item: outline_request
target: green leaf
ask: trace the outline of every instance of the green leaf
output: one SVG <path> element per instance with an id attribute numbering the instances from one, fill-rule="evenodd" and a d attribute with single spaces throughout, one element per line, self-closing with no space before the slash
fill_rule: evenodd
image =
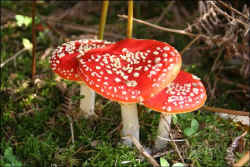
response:
<path id="1" fill-rule="evenodd" d="M 31 50 L 33 48 L 33 44 L 28 40 L 29 39 L 23 38 L 22 42 L 25 48 L 29 50 Z"/>
<path id="2" fill-rule="evenodd" d="M 191 124 L 191 128 L 196 132 L 199 128 L 199 124 L 197 120 L 196 119 L 192 119 Z"/>
<path id="3" fill-rule="evenodd" d="M 4 166 L 8 167 L 7 166 L 13 167 L 11 166 L 20 167 L 22 166 L 22 163 L 18 161 L 17 160 L 14 154 L 13 153 L 12 149 L 13 148 L 9 147 L 5 149 L 3 158 L 2 160 L 4 161 L 0 162 L 4 164 Z"/>
<path id="4" fill-rule="evenodd" d="M 173 113 L 172 118 L 174 125 L 176 125 L 178 121 L 178 119 L 176 115 L 174 114 Z"/>
<path id="5" fill-rule="evenodd" d="M 184 134 L 187 136 L 191 136 L 196 132 L 191 128 L 185 128 L 184 130 Z"/>
<path id="6" fill-rule="evenodd" d="M 27 16 L 20 15 L 16 15 L 15 17 L 17 22 L 17 25 L 20 27 L 23 25 L 27 27 L 32 23 L 32 18 Z"/>
<path id="7" fill-rule="evenodd" d="M 22 26 L 22 25 L 24 21 L 23 22 L 24 18 L 22 15 L 16 15 L 15 18 L 16 18 L 17 24 L 18 26 Z"/>
<path id="8" fill-rule="evenodd" d="M 184 129 L 184 134 L 187 136 L 191 136 L 198 131 L 199 127 L 199 124 L 197 120 L 196 119 L 192 119 L 191 123 L 191 127 L 187 128 Z"/>
<path id="9" fill-rule="evenodd" d="M 170 166 L 167 160 L 161 157 L 160 159 L 160 163 L 161 167 L 170 167 Z"/>
<path id="10" fill-rule="evenodd" d="M 185 164 L 181 163 L 175 163 L 175 165 L 174 163 L 172 167 L 185 167 Z"/>
<path id="11" fill-rule="evenodd" d="M 13 152 L 11 147 L 7 147 L 9 148 L 5 149 L 4 153 L 4 157 L 10 162 L 11 162 L 15 161 L 15 157 L 13 156 Z"/>

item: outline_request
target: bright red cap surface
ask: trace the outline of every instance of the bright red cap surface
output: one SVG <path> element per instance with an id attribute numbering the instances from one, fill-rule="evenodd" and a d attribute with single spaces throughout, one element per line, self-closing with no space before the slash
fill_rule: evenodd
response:
<path id="1" fill-rule="evenodd" d="M 78 70 L 79 64 L 79 63 L 77 59 L 77 56 L 84 56 L 85 53 L 91 49 L 99 48 L 104 47 L 111 44 L 107 41 L 96 40 L 90 39 L 92 40 L 81 40 L 71 41 L 63 44 L 55 49 L 51 57 L 50 56 L 50 61 L 52 70 L 60 76 L 65 79 L 77 81 L 81 81 L 81 80 L 78 74 L 79 68 Z"/>
<path id="2" fill-rule="evenodd" d="M 80 65 L 80 71 L 79 73 L 82 80 L 90 87 L 103 96 L 109 99 L 121 102 L 139 102 L 151 97 L 158 93 L 168 85 L 172 81 L 173 81 L 179 72 L 181 65 L 181 57 L 177 50 L 168 44 L 163 42 L 153 40 L 131 39 L 126 39 L 104 48 L 91 50 L 79 59 Z"/>
<path id="3" fill-rule="evenodd" d="M 147 107 L 150 108 L 156 111 L 170 113 L 181 113 L 190 112 L 195 110 L 201 107 L 205 102 L 207 97 L 205 88 L 199 78 L 194 75 L 191 74 L 183 71 L 180 71 L 180 72 L 174 81 L 168 85 L 165 89 L 158 94 L 152 98 L 146 100 L 142 103 Z"/>

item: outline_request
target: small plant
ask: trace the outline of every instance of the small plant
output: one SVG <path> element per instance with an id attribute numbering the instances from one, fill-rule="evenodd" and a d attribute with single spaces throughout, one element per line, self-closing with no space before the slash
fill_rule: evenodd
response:
<path id="1" fill-rule="evenodd" d="M 184 134 L 189 137 L 196 133 L 197 132 L 199 128 L 199 124 L 197 120 L 193 118 L 191 122 L 191 123 L 190 127 L 184 129 Z"/>
<path id="2" fill-rule="evenodd" d="M 7 167 L 22 167 L 22 163 L 16 159 L 16 157 L 13 153 L 13 151 L 11 147 L 7 147 L 4 152 L 4 155 L 1 157 L 0 162 L 0 166 Z"/>
<path id="3" fill-rule="evenodd" d="M 33 44 L 28 40 L 30 39 L 24 38 L 23 37 L 22 41 L 24 48 L 28 50 L 32 50 L 33 46 Z"/>
<path id="4" fill-rule="evenodd" d="M 17 23 L 17 24 L 20 28 L 21 27 L 24 25 L 25 27 L 29 27 L 27 26 L 31 25 L 32 21 L 32 18 L 27 16 L 20 15 L 16 15 L 16 18 L 15 16 Z"/>

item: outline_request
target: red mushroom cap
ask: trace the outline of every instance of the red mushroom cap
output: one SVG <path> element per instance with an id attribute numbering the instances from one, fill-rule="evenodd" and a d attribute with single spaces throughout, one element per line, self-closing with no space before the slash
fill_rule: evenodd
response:
<path id="1" fill-rule="evenodd" d="M 78 69 L 79 63 L 77 59 L 77 56 L 82 56 L 88 51 L 91 49 L 99 48 L 104 47 L 111 44 L 109 43 L 111 42 L 99 40 L 95 40 L 91 39 L 92 40 L 81 40 L 71 41 L 63 44 L 55 49 L 51 57 L 50 56 L 50 61 L 52 70 L 60 76 L 65 79 L 77 81 L 81 81 L 81 80 L 78 74 Z"/>
<path id="2" fill-rule="evenodd" d="M 205 88 L 202 83 L 198 77 L 189 73 L 182 71 L 180 71 L 180 72 L 174 81 L 168 85 L 165 89 L 155 96 L 151 98 L 144 101 L 143 104 L 147 107 L 152 109 L 156 111 L 170 113 L 174 114 L 175 113 L 181 113 L 190 112 L 195 110 L 201 107 L 205 102 L 207 97 Z"/>
<path id="3" fill-rule="evenodd" d="M 126 39 L 104 48 L 89 50 L 84 56 L 79 59 L 80 65 L 79 73 L 81 78 L 87 85 L 106 98 L 116 101 L 129 103 L 127 102 L 139 102 L 151 97 L 158 93 L 168 85 L 172 81 L 173 81 L 179 72 L 181 65 L 181 58 L 179 53 L 173 47 L 166 43 L 153 40 L 130 39 Z"/>

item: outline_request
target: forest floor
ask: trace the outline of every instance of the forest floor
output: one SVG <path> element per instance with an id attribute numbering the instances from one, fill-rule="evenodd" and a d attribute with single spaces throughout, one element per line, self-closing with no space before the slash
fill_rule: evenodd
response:
<path id="1" fill-rule="evenodd" d="M 13 2 L 8 0 L 0 3 L 3 14 L 1 20 L 1 91 L 0 95 L 1 101 L 1 156 L 0 165 L 5 167 L 14 166 L 32 167 L 55 166 L 94 166 L 98 167 L 121 166 L 152 166 L 139 152 L 136 148 L 132 148 L 122 145 L 120 135 L 121 126 L 120 105 L 97 95 L 96 100 L 96 113 L 100 117 L 96 120 L 92 121 L 76 117 L 79 110 L 79 99 L 84 98 L 79 95 L 79 84 L 59 78 L 50 68 L 49 57 L 54 49 L 64 42 L 78 39 L 95 37 L 98 31 L 98 26 L 100 15 L 101 3 L 96 1 L 62 2 L 50 2 L 42 1 L 36 4 L 36 73 L 32 81 L 32 22 L 31 15 L 32 11 L 31 2 L 27 1 Z M 217 113 L 202 108 L 194 112 L 176 115 L 173 119 L 171 134 L 176 138 L 184 140 L 176 143 L 180 156 L 171 142 L 163 151 L 151 155 L 159 164 L 163 165 L 180 163 L 195 167 L 226 167 L 231 162 L 237 162 L 250 147 L 250 137 L 249 133 L 240 139 L 232 152 L 228 151 L 233 141 L 249 129 L 249 127 L 237 122 L 219 117 Z M 249 88 L 250 80 L 239 73 L 239 66 L 228 65 L 227 57 L 220 56 L 221 52 L 217 52 L 219 47 L 211 47 L 206 50 L 207 46 L 205 42 L 199 41 L 187 50 L 183 55 L 184 64 L 182 69 L 199 76 L 207 88 L 208 98 L 205 105 L 249 112 L 250 110 L 250 97 Z M 169 2 L 153 2 L 135 3 L 135 17 L 163 26 L 178 29 L 185 29 L 197 16 L 198 5 L 193 3 L 191 12 L 187 10 L 188 3 L 181 5 Z M 181 51 L 194 39 L 185 35 L 163 31 L 134 22 L 133 37 L 155 39 L 169 43 Z M 126 30 L 126 20 L 116 16 L 120 14 L 127 14 L 127 3 L 116 1 L 110 3 L 110 9 L 104 39 L 115 41 L 125 38 Z M 138 105 L 139 112 L 141 144 L 146 148 L 152 148 L 159 122 L 160 114 L 154 111 L 150 111 L 143 106 Z M 215 79 L 216 75 L 232 80 L 234 84 L 230 84 Z M 74 137 L 74 143 L 72 143 L 70 123 L 73 123 Z M 65 107 L 66 98 L 70 98 L 73 104 Z M 68 97 L 67 91 L 73 91 L 75 95 Z M 186 133 L 191 128 L 196 128 L 192 133 Z M 221 66 L 226 67 L 226 71 L 220 70 Z M 193 127 L 192 122 L 198 122 L 197 126 Z M 200 47 L 205 51 L 197 51 Z M 239 83 L 246 86 L 239 87 Z M 249 162 L 244 167 L 250 166 Z"/>

